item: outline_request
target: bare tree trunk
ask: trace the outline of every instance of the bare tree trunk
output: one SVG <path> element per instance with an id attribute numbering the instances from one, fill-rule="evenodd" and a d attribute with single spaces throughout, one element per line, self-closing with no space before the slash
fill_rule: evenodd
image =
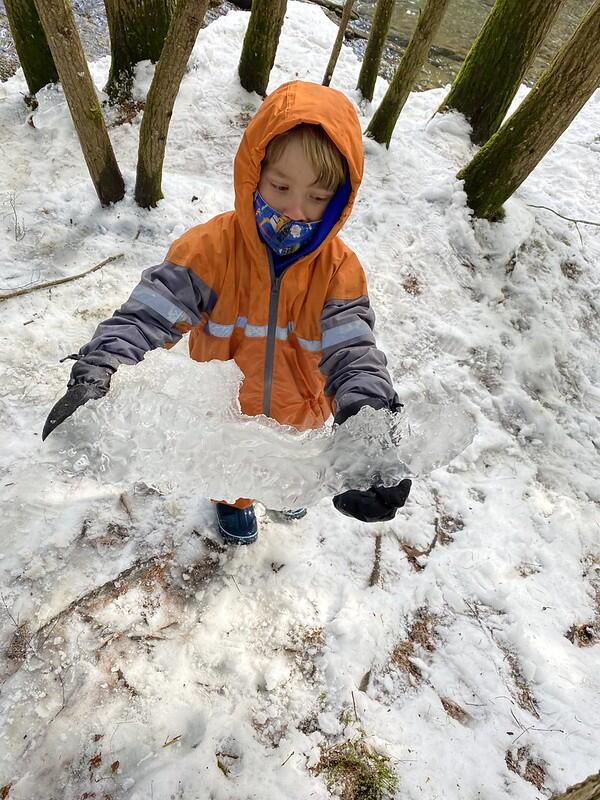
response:
<path id="1" fill-rule="evenodd" d="M 552 800 L 600 800 L 600 772 L 590 776 L 584 781 L 569 788 L 562 794 L 553 796 Z"/>
<path id="2" fill-rule="evenodd" d="M 147 97 L 140 130 L 135 193 L 135 201 L 142 207 L 154 207 L 163 196 L 161 187 L 163 163 L 169 127 L 173 108 L 185 70 L 208 5 L 208 0 L 179 0 Z"/>
<path id="3" fill-rule="evenodd" d="M 34 0 L 60 79 L 88 169 L 102 206 L 122 200 L 124 194 L 124 183 L 111 144 L 74 20 L 71 6 L 63 0 Z"/>
<path id="4" fill-rule="evenodd" d="M 253 0 L 251 13 L 244 41 L 238 69 L 241 85 L 249 92 L 255 92 L 264 97 L 267 89 L 270 73 L 274 63 L 277 48 L 287 6 L 287 0 Z"/>
<path id="5" fill-rule="evenodd" d="M 515 112 L 457 176 L 463 181 L 469 204 L 476 216 L 489 219 L 497 218 L 506 199 L 511 196 L 562 134 L 600 84 L 600 0 L 595 1 L 572 36 L 563 46 L 551 64 Z"/>
<path id="6" fill-rule="evenodd" d="M 341 49 L 345 32 L 349 21 L 355 0 L 346 0 L 341 18 L 337 35 L 335 40 L 330 58 L 327 66 L 323 80 L 322 85 L 329 86 Z"/>
<path id="7" fill-rule="evenodd" d="M 497 0 L 494 5 L 452 85 L 450 91 L 439 110 L 455 109 L 463 114 L 471 122 L 473 143 L 482 144 L 497 131 L 527 71 L 565 0 Z"/>
<path id="8" fill-rule="evenodd" d="M 160 57 L 162 47 L 178 0 L 105 0 L 105 5 L 111 45 L 111 67 L 106 89 L 113 103 L 130 96 L 135 65 L 141 61 L 146 60 L 156 63 Z"/>
<path id="9" fill-rule="evenodd" d="M 358 80 L 357 88 L 366 100 L 372 100 L 379 67 L 383 50 L 389 29 L 395 0 L 378 0 L 369 37 Z"/>
<path id="10" fill-rule="evenodd" d="M 58 79 L 58 74 L 33 0 L 5 0 L 5 5 L 9 26 L 22 69 L 31 95 L 49 83 L 56 83 Z"/>
<path id="11" fill-rule="evenodd" d="M 445 14 L 449 0 L 428 0 L 419 17 L 416 28 L 385 95 L 369 124 L 365 134 L 389 148 L 393 131 L 419 71 L 427 57 L 433 39 Z"/>

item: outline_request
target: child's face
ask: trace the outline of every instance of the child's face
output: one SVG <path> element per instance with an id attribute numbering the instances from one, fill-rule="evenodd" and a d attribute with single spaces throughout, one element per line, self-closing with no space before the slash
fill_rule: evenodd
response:
<path id="1" fill-rule="evenodd" d="M 277 211 L 297 221 L 312 222 L 320 220 L 334 192 L 319 185 L 313 167 L 305 156 L 301 142 L 293 139 L 286 146 L 279 160 L 262 167 L 258 190 L 265 201 Z"/>

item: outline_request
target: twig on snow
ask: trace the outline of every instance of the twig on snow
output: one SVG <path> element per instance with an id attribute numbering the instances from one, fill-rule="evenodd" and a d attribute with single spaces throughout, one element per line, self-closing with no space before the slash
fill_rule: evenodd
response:
<path id="1" fill-rule="evenodd" d="M 568 221 L 571 221 L 575 223 L 578 223 L 600 227 L 600 222 L 592 221 L 570 217 L 562 214 L 549 207 L 543 205 L 527 204 L 529 206 L 534 208 L 538 208 L 542 209 L 547 210 Z"/>
<path id="2" fill-rule="evenodd" d="M 16 193 L 12 191 L 9 197 L 9 201 L 12 211 L 14 219 L 14 235 L 17 242 L 23 239 L 26 234 L 26 228 L 23 220 L 19 222 L 16 205 Z"/>
<path id="3" fill-rule="evenodd" d="M 4 595 L 0 592 L 0 598 L 7 614 L 17 630 L 20 626 L 19 624 L 12 614 L 6 602 Z"/>
<path id="4" fill-rule="evenodd" d="M 378 533 L 375 538 L 375 545 L 374 562 L 368 585 L 371 587 L 379 583 L 381 572 L 380 566 L 381 562 L 381 550 L 382 534 Z"/>
<path id="5" fill-rule="evenodd" d="M 574 218 L 564 215 L 545 205 L 527 204 L 530 207 L 547 210 L 561 218 L 574 223 L 577 229 L 582 248 L 584 244 L 581 232 L 578 226 L 582 224 L 600 227 L 600 222 Z"/>
<path id="6" fill-rule="evenodd" d="M 63 679 L 62 675 L 59 671 L 56 676 L 61 686 L 62 694 L 62 704 L 60 708 L 54 716 L 53 721 L 56 719 L 65 708 L 66 704 L 65 695 L 65 688 Z"/>
<path id="7" fill-rule="evenodd" d="M 0 302 L 19 296 L 25 295 L 36 291 L 49 288 L 75 280 L 85 276 L 118 259 L 124 257 L 123 253 L 106 258 L 94 266 L 78 274 L 34 285 L 26 288 L 22 288 L 15 291 L 0 295 Z"/>
<path id="8" fill-rule="evenodd" d="M 130 522 L 133 522 L 133 515 L 125 492 L 120 494 L 119 501 L 121 505 L 122 505 L 128 516 Z"/>

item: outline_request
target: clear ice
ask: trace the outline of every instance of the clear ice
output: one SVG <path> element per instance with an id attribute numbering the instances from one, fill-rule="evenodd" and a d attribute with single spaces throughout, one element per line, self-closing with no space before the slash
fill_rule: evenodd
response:
<path id="1" fill-rule="evenodd" d="M 160 487 L 176 486 L 178 490 L 232 502 L 239 497 L 253 497 L 272 509 L 303 507 L 350 488 L 365 489 L 375 481 L 389 486 L 408 476 L 420 476 L 448 463 L 471 443 L 476 431 L 473 418 L 455 405 L 412 403 L 399 414 L 365 408 L 341 426 L 328 425 L 317 431 L 299 432 L 265 417 L 246 417 L 240 413 L 237 397 L 242 374 L 233 362 L 196 363 L 180 352 L 155 351 L 136 367 L 121 367 L 112 379 L 111 390 L 105 398 L 87 403 L 53 432 L 43 446 L 52 468 L 67 476 L 84 475 L 105 483 L 120 485 L 141 482 Z"/>

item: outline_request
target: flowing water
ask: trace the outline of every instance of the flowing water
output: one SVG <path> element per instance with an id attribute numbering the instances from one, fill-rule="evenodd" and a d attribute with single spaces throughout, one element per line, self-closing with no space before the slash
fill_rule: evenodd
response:
<path id="1" fill-rule="evenodd" d="M 418 88 L 423 89 L 444 85 L 451 82 L 458 71 L 461 63 L 494 4 L 494 0 L 450 0 L 446 13 L 436 37 L 428 62 L 423 69 L 418 81 Z M 551 61 L 561 45 L 571 35 L 583 15 L 592 4 L 593 0 L 568 0 L 562 8 L 526 77 L 526 82 L 532 84 Z M 425 5 L 425 0 L 396 0 L 391 23 L 389 41 L 392 46 L 387 48 L 383 73 L 389 78 L 415 27 L 419 12 Z M 360 18 L 355 24 L 360 28 L 368 30 L 378 0 L 358 0 L 355 6 Z M 364 43 L 358 47 L 364 50 Z"/>

